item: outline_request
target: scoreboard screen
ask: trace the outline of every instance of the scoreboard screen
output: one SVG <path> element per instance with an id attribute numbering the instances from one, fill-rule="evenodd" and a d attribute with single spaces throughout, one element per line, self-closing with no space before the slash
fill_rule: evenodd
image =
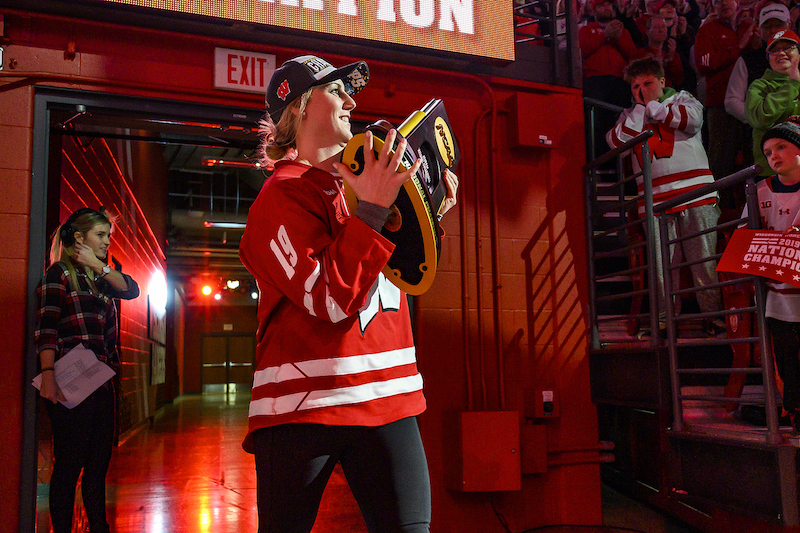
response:
<path id="1" fill-rule="evenodd" d="M 509 0 L 101 0 L 109 4 L 117 3 L 169 12 L 202 16 L 309 31 L 385 43 L 426 48 L 499 60 L 514 61 L 513 5 Z"/>

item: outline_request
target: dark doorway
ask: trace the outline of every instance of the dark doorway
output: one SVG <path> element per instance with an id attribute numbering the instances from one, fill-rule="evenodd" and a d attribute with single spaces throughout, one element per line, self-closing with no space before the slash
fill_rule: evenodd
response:
<path id="1" fill-rule="evenodd" d="M 267 175 L 255 164 L 254 152 L 258 142 L 257 125 L 264 110 L 247 109 L 50 88 L 37 88 L 35 98 L 27 323 L 28 339 L 32 339 L 38 302 L 34 291 L 47 265 L 47 240 L 59 221 L 65 194 L 62 187 L 67 144 L 75 154 L 100 148 L 113 156 L 127 184 L 121 195 L 131 194 L 144 205 L 142 211 L 165 229 L 156 237 L 166 256 L 167 282 L 187 306 L 195 296 L 198 276 L 213 279 L 240 279 L 243 289 L 253 284 L 236 253 L 247 211 Z M 36 389 L 26 386 L 23 407 L 24 416 L 20 524 L 22 531 L 34 531 L 37 519 L 37 495 L 46 502 L 47 493 L 46 480 L 36 478 L 43 461 L 37 431 L 45 417 Z M 151 383 L 149 349 L 123 355 L 128 358 L 129 375 L 159 392 L 118 407 L 118 420 L 128 420 L 127 428 L 143 423 L 135 415 L 143 409 L 151 413 L 165 400 L 162 386 Z M 235 383 L 249 383 L 252 377 L 253 334 L 246 341 L 237 337 L 227 349 L 234 356 L 227 360 L 227 371 Z M 137 157 L 156 157 L 166 171 L 158 178 L 134 171 Z M 26 383 L 37 373 L 35 349 L 29 340 L 26 362 Z M 246 290 L 228 292 L 223 296 L 252 305 L 255 314 L 255 301 Z M 122 324 L 143 318 L 126 313 L 126 302 L 121 305 Z M 173 335 L 167 331 L 167 362 L 174 356 Z M 147 297 L 148 279 L 139 279 L 143 299 Z M 234 227 L 210 224 L 205 222 L 229 222 Z M 151 342 L 146 332 L 143 346 Z"/>
<path id="2" fill-rule="evenodd" d="M 201 344 L 201 383 L 203 392 L 235 392 L 242 389 L 249 390 L 252 383 L 253 370 L 255 362 L 255 337 L 252 333 L 247 335 L 237 334 L 203 334 Z"/>

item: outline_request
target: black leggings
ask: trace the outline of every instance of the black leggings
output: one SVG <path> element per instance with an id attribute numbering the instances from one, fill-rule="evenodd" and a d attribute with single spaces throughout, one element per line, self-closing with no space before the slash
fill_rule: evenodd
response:
<path id="1" fill-rule="evenodd" d="M 82 497 L 91 533 L 103 533 L 109 531 L 106 515 L 105 501 L 105 480 L 112 452 L 115 418 L 115 399 L 113 387 L 107 384 L 96 391 L 77 406 L 72 409 L 46 401 L 48 414 L 52 425 L 55 461 L 50 483 L 49 502 L 53 533 L 69 533 L 72 528 L 76 484 L 82 469 Z"/>
<path id="2" fill-rule="evenodd" d="M 779 374 L 784 383 L 783 396 L 783 405 L 785 410 L 794 412 L 800 410 L 800 361 L 799 357 L 800 347 L 800 323 L 783 321 L 769 317 L 767 319 L 771 336 L 776 364 Z"/>
<path id="3" fill-rule="evenodd" d="M 331 426 L 312 424 L 288 424 L 256 430 L 253 435 L 256 465 L 259 520 L 259 533 L 306 533 L 312 530 L 324 489 L 337 461 L 340 465 L 362 513 L 370 533 L 428 533 L 431 518 L 430 487 L 428 469 L 416 419 L 411 417 L 381 427 Z"/>

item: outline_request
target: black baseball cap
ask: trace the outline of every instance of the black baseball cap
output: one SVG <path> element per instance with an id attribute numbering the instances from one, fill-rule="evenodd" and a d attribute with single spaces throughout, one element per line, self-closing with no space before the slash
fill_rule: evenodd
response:
<path id="1" fill-rule="evenodd" d="M 266 109 L 274 123 L 278 122 L 286 106 L 309 89 L 319 85 L 323 85 L 336 80 L 342 80 L 347 94 L 352 96 L 360 91 L 367 83 L 369 79 L 369 69 L 365 62 L 359 61 L 337 69 L 325 60 L 313 55 L 305 55 L 288 60 L 273 73 L 265 97 Z"/>
<path id="2" fill-rule="evenodd" d="M 799 148 L 800 148 L 800 116 L 794 115 L 788 118 L 785 122 L 777 124 L 765 132 L 761 140 L 761 146 L 762 150 L 766 141 L 773 138 L 779 138 L 787 141 Z"/>

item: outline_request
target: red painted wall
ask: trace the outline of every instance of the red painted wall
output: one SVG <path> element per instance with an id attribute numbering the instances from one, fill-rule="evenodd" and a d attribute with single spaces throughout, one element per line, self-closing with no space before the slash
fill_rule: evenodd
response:
<path id="1" fill-rule="evenodd" d="M 546 467 L 543 473 L 522 476 L 522 490 L 495 493 L 491 497 L 514 531 L 557 523 L 602 523 L 597 445 L 596 414 L 590 400 L 586 338 L 586 265 L 581 164 L 584 159 L 582 101 L 579 91 L 496 78 L 490 79 L 371 61 L 371 82 L 358 97 L 357 119 L 370 120 L 384 118 L 397 123 L 434 96 L 443 98 L 462 152 L 460 205 L 442 222 L 446 231 L 439 273 L 431 291 L 416 299 L 414 316 L 420 368 L 425 380 L 429 409 L 420 418 L 433 484 L 434 530 L 442 532 L 489 531 L 501 528 L 485 493 L 462 493 L 445 488 L 446 471 L 452 467 L 455 452 L 444 434 L 453 413 L 471 410 L 508 410 L 516 412 L 521 424 L 534 424 L 537 436 L 523 441 L 520 452 L 536 451 Z M 212 90 L 213 47 L 220 46 L 277 54 L 278 63 L 303 51 L 38 16 L 26 17 L 6 11 L 5 27 L 13 42 L 5 52 L 17 60 L 17 70 L 0 74 L 0 85 L 37 71 L 37 83 L 48 85 L 69 84 L 90 90 L 261 108 L 262 96 Z M 21 324 L 25 314 L 26 245 L 20 228 L 27 227 L 27 198 L 0 198 L 0 217 L 10 217 L 17 225 L 0 225 L 1 260 L 9 279 L 24 281 L 4 293 Z M 10 117 L 0 112 L 0 134 L 16 143 L 13 152 L 3 148 L 0 165 L 12 167 L 13 175 L 2 171 L 0 179 L 29 185 L 31 89 L 0 90 L 0 106 L 21 105 Z M 199 367 L 192 363 L 194 324 L 217 324 L 188 305 L 184 310 L 186 320 L 184 390 L 191 391 L 199 382 Z M 557 396 L 559 417 L 525 420 L 532 403 L 525 400 L 536 387 L 552 388 Z M 20 474 L 7 463 L 0 472 L 11 483 L 0 518 L 6 524 L 17 523 L 14 490 Z M 21 368 L 12 363 L 0 379 L 0 389 L 11 405 L 21 394 Z M 13 407 L 0 415 L 0 428 L 7 436 L 10 457 L 23 425 Z M 11 354 L 24 352 L 25 338 L 21 332 L 11 342 Z M 63 51 L 72 38 L 78 52 L 72 60 Z M 356 59 L 326 55 L 335 65 Z M 537 144 L 540 134 L 553 141 L 549 148 Z M 491 439 L 491 428 L 479 437 Z"/>
<path id="2" fill-rule="evenodd" d="M 0 462 L 0 500 L 5 502 L 0 511 L 0 523 L 6 524 L 10 531 L 16 530 L 18 522 L 20 471 L 20 461 L 13 458 L 21 458 L 22 412 L 24 361 L 28 332 L 26 331 L 28 234 L 30 225 L 31 163 L 33 115 L 33 91 L 29 86 L 0 92 L 0 162 L 0 268 L 5 275 L 0 276 L 0 318 L 7 326 L 4 336 L 3 370 L 0 374 L 0 403 L 4 406 L 0 415 L 0 455 L 6 459 Z"/>
<path id="3" fill-rule="evenodd" d="M 96 208 L 103 206 L 113 215 L 118 217 L 114 229 L 110 251 L 111 258 L 119 262 L 124 272 L 132 276 L 140 286 L 140 296 L 133 300 L 122 300 L 120 304 L 120 320 L 121 366 L 120 376 L 121 394 L 120 413 L 121 433 L 136 426 L 155 413 L 156 389 L 151 383 L 150 366 L 152 340 L 148 337 L 148 286 L 151 276 L 158 271 L 165 275 L 165 256 L 163 250 L 121 171 L 117 160 L 105 140 L 99 138 L 89 141 L 80 137 L 64 137 L 62 144 L 60 211 L 59 220 L 63 222 L 76 209 L 86 206 Z M 164 195 L 160 211 L 166 211 L 166 195 Z M 157 184 L 165 180 L 152 179 Z"/>

